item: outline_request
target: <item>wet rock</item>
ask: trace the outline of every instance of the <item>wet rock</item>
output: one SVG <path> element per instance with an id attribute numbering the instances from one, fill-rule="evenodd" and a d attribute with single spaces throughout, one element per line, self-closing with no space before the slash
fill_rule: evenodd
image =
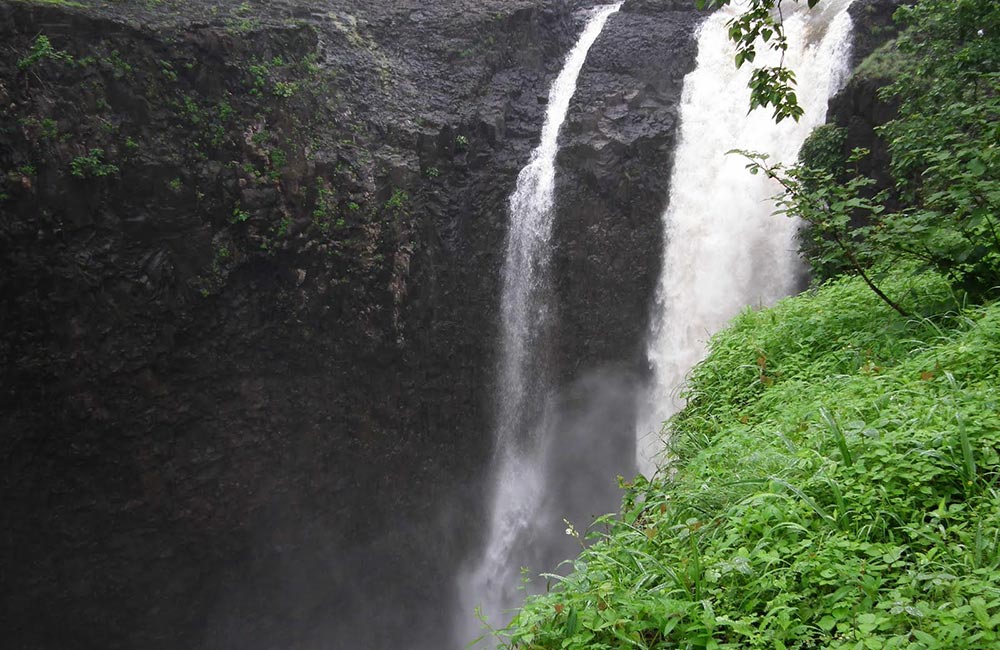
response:
<path id="1" fill-rule="evenodd" d="M 454 569 L 478 546 L 491 445 L 490 422 L 499 284 L 509 194 L 539 135 L 549 86 L 582 24 L 583 0 L 450 0 L 446 2 L 331 0 L 318 9 L 287 1 L 226 3 L 198 0 L 177 11 L 176 3 L 0 4 L 0 194 L 0 432 L 0 554 L 6 558 L 0 636 L 13 648 L 269 649 L 447 647 Z M 653 281 L 680 82 L 693 54 L 688 34 L 697 18 L 665 2 L 630 0 L 591 53 L 564 137 L 560 166 L 557 275 L 563 323 L 557 353 L 567 378 L 578 368 L 620 365 L 628 378 L 635 374 L 640 321 L 626 322 L 625 313 L 643 313 Z M 45 59 L 27 71 L 17 66 L 41 33 L 74 59 Z M 402 206 L 386 206 L 396 189 L 407 192 Z M 362 640 L 358 621 L 376 621 Z"/>

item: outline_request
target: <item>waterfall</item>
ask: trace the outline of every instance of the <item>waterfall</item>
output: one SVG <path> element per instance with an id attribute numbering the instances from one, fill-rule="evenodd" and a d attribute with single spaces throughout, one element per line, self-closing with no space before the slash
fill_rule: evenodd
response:
<path id="1" fill-rule="evenodd" d="M 769 154 L 771 161 L 792 163 L 809 131 L 824 121 L 828 98 L 846 80 L 851 22 L 847 9 L 852 0 L 826 0 L 810 11 L 798 5 L 783 21 L 790 44 L 783 63 L 796 73 L 798 99 L 806 114 L 798 123 L 788 120 L 776 125 L 766 109 L 748 114 L 750 65 L 736 71 L 726 23 L 741 10 L 726 6 L 707 19 L 699 31 L 696 69 L 685 78 L 680 113 L 680 134 L 671 181 L 669 206 L 664 214 L 665 242 L 662 272 L 653 313 L 647 353 L 653 377 L 638 407 L 637 464 L 641 472 L 651 475 L 665 446 L 659 434 L 663 422 L 684 406 L 679 394 L 687 372 L 705 355 L 707 339 L 746 306 L 766 305 L 794 292 L 801 279 L 795 240 L 797 224 L 787 217 L 773 215 L 774 205 L 769 199 L 781 189 L 773 181 L 747 173 L 743 157 L 725 154 L 734 148 Z M 757 64 L 766 58 L 760 51 Z"/>
<path id="2" fill-rule="evenodd" d="M 556 158 L 559 133 L 589 50 L 600 34 L 608 18 L 620 9 L 621 3 L 598 6 L 592 10 L 586 25 L 549 92 L 547 110 L 540 142 L 519 174 L 516 187 L 509 200 L 510 219 L 502 275 L 500 355 L 495 412 L 495 441 L 493 467 L 495 482 L 485 548 L 477 566 L 462 581 L 463 614 L 470 622 L 459 624 L 460 629 L 478 630 L 479 624 L 471 619 L 470 607 L 476 604 L 495 626 L 505 611 L 519 604 L 520 568 L 531 561 L 533 544 L 538 543 L 537 519 L 545 488 L 543 464 L 544 401 L 549 388 L 543 347 L 552 312 L 550 267 Z M 560 530 L 540 532 L 541 537 L 564 532 Z"/>

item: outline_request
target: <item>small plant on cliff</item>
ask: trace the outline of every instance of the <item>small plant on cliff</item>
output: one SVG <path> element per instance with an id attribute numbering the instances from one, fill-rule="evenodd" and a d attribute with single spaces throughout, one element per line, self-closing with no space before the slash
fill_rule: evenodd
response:
<path id="1" fill-rule="evenodd" d="M 28 54 L 24 57 L 18 60 L 17 64 L 18 70 L 26 70 L 43 60 L 50 60 L 72 62 L 74 58 L 64 51 L 57 50 L 53 47 L 49 38 L 45 34 L 40 34 L 36 38 Z"/>
<path id="2" fill-rule="evenodd" d="M 279 81 L 274 84 L 274 88 L 272 89 L 272 93 L 275 97 L 284 98 L 290 98 L 297 92 L 299 85 L 298 83 L 292 82 Z"/>
<path id="3" fill-rule="evenodd" d="M 115 165 L 104 161 L 104 150 L 97 148 L 92 148 L 87 155 L 79 156 L 70 162 L 70 172 L 74 177 L 81 178 L 99 178 L 117 174 L 119 173 L 119 168 Z"/>
<path id="4" fill-rule="evenodd" d="M 234 208 L 232 213 L 231 220 L 234 223 L 241 223 L 245 222 L 249 220 L 250 216 L 249 212 L 245 210 L 238 204 Z"/>
<path id="5" fill-rule="evenodd" d="M 393 193 L 390 198 L 385 204 L 385 209 L 395 212 L 401 212 L 409 198 L 408 194 L 405 191 L 396 189 Z"/>
<path id="6" fill-rule="evenodd" d="M 324 181 L 320 181 L 324 183 L 318 188 L 316 202 L 315 206 L 312 213 L 313 223 L 322 233 L 327 234 L 333 229 L 340 230 L 346 228 L 347 224 L 343 216 L 338 216 L 337 211 L 336 198 L 335 194 Z"/>

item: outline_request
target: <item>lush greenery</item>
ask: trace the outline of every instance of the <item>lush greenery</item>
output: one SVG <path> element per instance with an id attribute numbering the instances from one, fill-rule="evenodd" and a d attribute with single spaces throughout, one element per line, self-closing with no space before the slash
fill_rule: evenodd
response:
<path id="1" fill-rule="evenodd" d="M 1000 380 L 1000 306 L 966 308 L 930 318 L 904 318 L 881 303 L 858 278 L 845 278 L 768 310 L 745 313 L 713 342 L 711 357 L 693 372 L 688 407 L 672 424 L 676 475 L 629 484 L 622 514 L 601 519 L 591 535 L 597 539 L 573 564 L 574 571 L 548 594 L 532 599 L 503 637 L 510 648 L 987 648 L 1000 643 L 1000 591 L 993 580 L 1000 565 L 1000 495 L 996 488 L 1000 458 L 1000 421 L 996 418 Z M 939 276 L 899 274 L 886 284 L 913 305 L 945 305 L 952 294 Z"/>
<path id="2" fill-rule="evenodd" d="M 906 29 L 891 49 L 896 80 L 884 92 L 900 99 L 899 117 L 881 130 L 891 151 L 894 186 L 883 188 L 856 172 L 864 150 L 845 155 L 845 132 L 829 127 L 816 134 L 802 155 L 806 163 L 787 170 L 756 156 L 749 167 L 779 179 L 788 191 L 782 207 L 811 224 L 804 250 L 818 278 L 813 290 L 770 309 L 744 313 L 712 341 L 710 356 L 690 374 L 687 408 L 670 421 L 670 469 L 655 477 L 626 483 L 622 511 L 602 518 L 581 539 L 581 552 L 564 576 L 553 575 L 550 593 L 533 597 L 496 638 L 503 647 L 520 649 L 721 648 L 981 649 L 1000 646 L 1000 489 L 1000 306 L 994 302 L 1000 279 L 998 144 L 1000 10 L 992 0 L 925 0 L 898 13 Z"/>
<path id="3" fill-rule="evenodd" d="M 1000 5 L 992 0 L 927 0 L 898 10 L 897 17 L 907 28 L 893 45 L 896 54 L 895 81 L 882 90 L 884 98 L 895 98 L 901 103 L 898 118 L 879 129 L 889 146 L 894 187 L 872 192 L 875 181 L 862 175 L 844 173 L 867 152 L 858 150 L 850 159 L 836 158 L 828 132 L 803 154 L 806 164 L 787 169 L 752 154 L 751 171 L 762 171 L 780 180 L 789 192 L 783 201 L 784 210 L 807 221 L 806 250 L 816 278 L 823 280 L 846 271 L 860 273 L 877 293 L 881 290 L 866 270 L 878 263 L 911 261 L 945 275 L 957 289 L 977 300 L 993 297 L 1000 287 L 1000 97 Z M 892 297 L 883 295 L 888 304 L 899 308 Z"/>

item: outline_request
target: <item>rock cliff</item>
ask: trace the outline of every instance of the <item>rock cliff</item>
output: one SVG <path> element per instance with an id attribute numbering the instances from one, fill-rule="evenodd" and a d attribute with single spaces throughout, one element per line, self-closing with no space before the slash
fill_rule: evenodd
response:
<path id="1" fill-rule="evenodd" d="M 539 133 L 547 88 L 581 25 L 580 0 L 323 1 L 225 3 L 208 0 L 53 2 L 3 0 L 0 7 L 0 457 L 2 636 L 10 649 L 447 648 L 454 568 L 480 543 L 484 479 L 489 458 L 498 279 L 506 220 L 506 198 Z M 626 384 L 639 370 L 646 306 L 658 271 L 656 259 L 681 79 L 692 63 L 694 14 L 687 2 L 635 0 L 612 21 L 583 73 L 560 157 L 557 270 L 561 319 L 554 354 L 567 387 L 595 369 L 613 368 Z"/>

